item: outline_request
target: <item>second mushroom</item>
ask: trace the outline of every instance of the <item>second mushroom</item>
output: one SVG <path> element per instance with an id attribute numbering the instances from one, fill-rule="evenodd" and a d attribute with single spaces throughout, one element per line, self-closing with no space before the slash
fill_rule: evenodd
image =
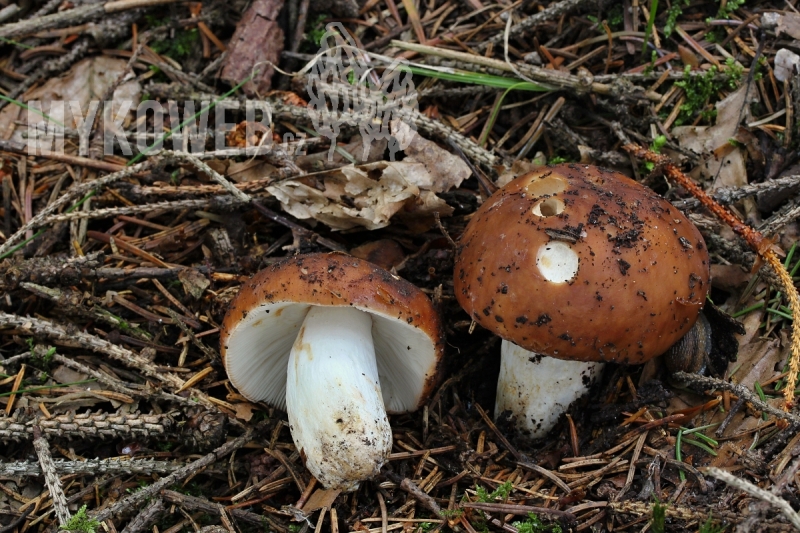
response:
<path id="1" fill-rule="evenodd" d="M 705 301 L 709 285 L 709 257 L 700 232 L 680 211 L 649 189 L 618 173 L 587 165 L 568 164 L 542 168 L 515 179 L 490 197 L 473 216 L 462 235 L 454 268 L 455 296 L 473 320 L 504 338 L 495 414 L 510 410 L 520 428 L 533 437 L 545 436 L 572 401 L 578 398 L 599 374 L 602 361 L 637 365 L 663 353 L 692 328 Z"/>
<path id="2" fill-rule="evenodd" d="M 230 381 L 246 398 L 287 410 L 292 437 L 310 472 L 326 487 L 353 491 L 361 481 L 375 476 L 391 452 L 392 438 L 386 412 L 400 413 L 415 410 L 427 399 L 437 382 L 443 349 L 443 336 L 439 318 L 430 300 L 415 286 L 370 263 L 341 254 L 313 254 L 279 261 L 247 281 L 231 304 L 221 329 L 222 356 Z"/>

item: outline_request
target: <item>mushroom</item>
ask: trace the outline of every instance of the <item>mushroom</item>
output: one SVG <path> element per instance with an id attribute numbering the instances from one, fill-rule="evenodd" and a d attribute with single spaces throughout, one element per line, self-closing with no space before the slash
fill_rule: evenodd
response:
<path id="1" fill-rule="evenodd" d="M 264 402 L 287 411 L 292 437 L 310 472 L 326 487 L 354 491 L 360 482 L 376 475 L 391 451 L 392 439 L 387 414 L 414 411 L 427 399 L 437 382 L 443 350 L 443 334 L 436 309 L 421 290 L 371 263 L 341 254 L 312 254 L 278 261 L 246 282 L 231 303 L 221 328 L 221 351 L 230 381 L 247 399 Z"/>
<path id="2" fill-rule="evenodd" d="M 537 438 L 547 433 L 573 400 L 577 399 L 600 373 L 603 361 L 637 365 L 663 353 L 693 327 L 709 288 L 709 257 L 700 232 L 682 213 L 648 188 L 616 172 L 587 165 L 568 164 L 542 168 L 516 178 L 494 194 L 476 211 L 461 237 L 454 268 L 455 297 L 475 321 L 503 338 L 495 417 L 508 409 L 516 418 L 518 428 Z"/>

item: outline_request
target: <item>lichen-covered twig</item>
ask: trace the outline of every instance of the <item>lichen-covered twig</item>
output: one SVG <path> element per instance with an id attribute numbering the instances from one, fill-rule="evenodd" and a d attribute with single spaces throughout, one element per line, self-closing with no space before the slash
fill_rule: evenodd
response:
<path id="1" fill-rule="evenodd" d="M 665 514 L 668 519 L 704 523 L 709 517 L 708 508 L 692 508 L 671 504 L 667 504 L 665 510 Z M 610 512 L 616 515 L 627 514 L 642 516 L 651 516 L 654 506 L 650 503 L 632 500 L 625 501 L 610 501 L 606 507 Z M 715 508 L 712 514 L 713 519 L 736 524 L 740 523 L 746 519 L 747 515 L 740 514 L 724 509 Z M 789 524 L 777 522 L 773 520 L 764 520 L 758 524 L 764 526 L 764 531 L 790 532 L 795 531 Z"/>
<path id="2" fill-rule="evenodd" d="M 800 417 L 772 406 L 765 402 L 761 401 L 757 395 L 743 386 L 737 384 L 711 377 L 702 375 L 683 372 L 676 372 L 674 377 L 684 383 L 696 390 L 726 390 L 732 392 L 741 398 L 750 403 L 758 410 L 788 421 L 795 425 L 800 425 Z"/>
<path id="3" fill-rule="evenodd" d="M 71 258 L 67 261 L 58 256 L 40 257 L 22 260 L 9 260 L 0 264 L 0 290 L 6 291 L 18 288 L 22 282 L 31 282 L 42 285 L 70 286 L 102 279 L 117 281 L 127 279 L 156 278 L 161 279 L 177 279 L 181 269 L 173 268 L 149 267 L 124 268 L 102 267 L 103 253 L 93 253 L 83 257 Z M 201 265 L 192 268 L 200 273 L 208 275 L 222 269 L 212 269 Z"/>
<path id="4" fill-rule="evenodd" d="M 139 533 L 148 530 L 155 522 L 165 510 L 165 505 L 163 499 L 156 498 L 137 514 L 135 518 L 128 523 L 122 531 L 122 533 Z"/>
<path id="5" fill-rule="evenodd" d="M 514 25 L 509 33 L 509 37 L 515 36 L 521 33 L 534 28 L 538 25 L 558 18 L 577 9 L 583 5 L 590 3 L 586 0 L 563 0 L 561 1 L 552 3 L 542 10 L 524 19 L 520 22 Z M 483 52 L 490 44 L 497 45 L 503 41 L 503 34 L 499 33 L 476 46 L 477 52 Z"/>
<path id="6" fill-rule="evenodd" d="M 164 500 L 169 503 L 181 506 L 188 509 L 200 511 L 209 515 L 217 516 L 220 515 L 220 507 L 209 501 L 202 498 L 187 495 L 171 490 L 162 490 L 161 494 Z M 241 509 L 234 508 L 228 511 L 236 519 L 261 527 L 267 526 L 269 528 L 285 533 L 289 531 L 289 529 L 267 516 L 254 513 Z"/>
<path id="7" fill-rule="evenodd" d="M 222 197 L 190 199 L 171 201 L 160 201 L 139 205 L 104 208 L 87 211 L 76 211 L 71 213 L 55 214 L 43 220 L 42 225 L 44 226 L 56 223 L 84 219 L 93 219 L 108 218 L 123 215 L 132 215 L 160 211 L 174 211 L 186 209 L 200 209 L 233 207 L 244 203 L 239 199 L 227 196 Z"/>
<path id="8" fill-rule="evenodd" d="M 72 439 L 114 438 L 145 439 L 163 438 L 171 434 L 175 426 L 175 422 L 171 414 L 91 414 L 87 413 L 58 415 L 48 419 L 26 419 L 22 410 L 18 410 L 12 417 L 0 417 L 0 441 L 19 441 L 31 439 L 37 426 L 45 436 Z"/>
<path id="9" fill-rule="evenodd" d="M 146 475 L 157 474 L 170 474 L 187 465 L 168 461 L 158 461 L 151 459 L 89 459 L 84 461 L 54 460 L 55 469 L 59 475 L 99 475 L 103 474 L 124 475 L 142 474 Z M 38 476 L 42 475 L 42 470 L 38 463 L 27 461 L 0 463 L 0 477 L 15 477 Z"/>
<path id="10" fill-rule="evenodd" d="M 60 325 L 50 321 L 31 317 L 22 317 L 0 312 L 0 327 L 16 327 L 35 335 L 41 335 L 64 341 L 76 342 L 85 348 L 105 354 L 112 358 L 140 371 L 146 376 L 178 389 L 183 385 L 183 380 L 174 374 L 161 371 L 150 361 L 144 357 L 131 351 L 100 338 L 75 329 L 70 331 Z"/>
<path id="11" fill-rule="evenodd" d="M 70 521 L 71 515 L 68 508 L 68 504 L 53 460 L 49 449 L 49 445 L 38 426 L 34 425 L 33 430 L 34 439 L 33 444 L 35 450 L 43 473 L 46 485 L 50 493 L 57 518 L 62 527 Z"/>
<path id="12" fill-rule="evenodd" d="M 420 112 L 402 109 L 397 111 L 400 117 L 414 123 L 419 130 L 443 140 L 453 139 L 470 158 L 490 169 L 499 162 L 499 158 L 473 141 L 439 120 L 432 119 Z M 194 91 L 188 91 L 165 84 L 153 84 L 147 87 L 151 95 L 166 98 L 201 101 L 206 100 L 216 100 L 218 96 Z M 277 100 L 269 100 L 272 110 L 273 120 L 283 119 L 309 123 L 310 119 L 307 108 L 302 106 L 289 105 Z M 357 122 L 364 120 L 372 120 L 372 116 L 365 114 L 349 113 L 344 116 L 345 121 Z M 227 105 L 234 108 L 240 104 L 239 100 L 231 99 L 223 99 L 218 101 L 218 107 Z M 343 118 L 341 114 L 336 115 L 326 110 L 319 110 L 320 115 L 326 119 L 332 119 L 339 120 Z M 336 90 L 332 85 L 330 90 Z"/>
<path id="13" fill-rule="evenodd" d="M 713 199 L 722 204 L 730 204 L 747 197 L 754 196 L 766 192 L 777 192 L 791 189 L 800 186 L 800 176 L 796 175 L 790 175 L 759 183 L 747 184 L 739 187 L 721 188 L 717 189 L 712 195 Z M 687 198 L 672 203 L 678 208 L 683 210 L 696 208 L 700 205 L 700 201 L 695 198 Z"/>
<path id="14" fill-rule="evenodd" d="M 138 491 L 106 508 L 91 514 L 93 518 L 101 522 L 118 514 L 133 509 L 138 509 L 147 499 L 151 498 L 167 487 L 177 484 L 235 450 L 239 449 L 251 440 L 256 432 L 266 424 L 262 423 L 254 428 L 250 428 L 241 436 L 222 445 L 212 452 L 189 464 L 143 489 Z"/>
<path id="15" fill-rule="evenodd" d="M 83 293 L 67 288 L 60 288 L 48 287 L 28 282 L 21 282 L 20 286 L 39 297 L 48 299 L 57 305 L 69 314 L 76 315 L 99 321 L 121 330 L 131 336 L 147 342 L 152 338 L 145 332 L 138 328 L 129 326 L 125 321 L 99 306 L 88 307 L 83 304 L 86 299 Z"/>
<path id="16" fill-rule="evenodd" d="M 743 491 L 753 496 L 778 508 L 793 525 L 796 529 L 800 530 L 800 515 L 794 511 L 790 504 L 785 500 L 774 494 L 728 472 L 715 467 L 710 467 L 706 469 L 707 474 L 723 481 L 730 486 Z"/>
<path id="17" fill-rule="evenodd" d="M 780 280 L 783 291 L 789 302 L 793 318 L 791 345 L 791 352 L 787 382 L 784 389 L 785 411 L 790 410 L 794 403 L 794 394 L 800 362 L 800 297 L 792 279 L 775 252 L 772 241 L 740 220 L 727 209 L 717 202 L 687 176 L 665 156 L 653 152 L 635 144 L 629 144 L 622 147 L 636 157 L 654 163 L 660 167 L 664 175 L 689 191 L 708 210 L 728 225 L 734 232 L 745 240 L 774 271 Z"/>

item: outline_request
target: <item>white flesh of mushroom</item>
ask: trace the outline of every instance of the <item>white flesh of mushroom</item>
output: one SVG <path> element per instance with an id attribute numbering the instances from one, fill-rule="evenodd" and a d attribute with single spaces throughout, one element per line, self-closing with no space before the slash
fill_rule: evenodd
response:
<path id="1" fill-rule="evenodd" d="M 553 241 L 541 246 L 537 253 L 536 264 L 543 277 L 548 281 L 554 283 L 562 283 L 570 281 L 576 276 L 579 266 L 579 258 L 575 251 L 566 243 L 559 241 Z"/>
<path id="2" fill-rule="evenodd" d="M 555 425 L 560 417 L 568 408 L 571 403 L 582 396 L 601 373 L 604 363 L 561 360 L 528 351 L 510 342 L 503 340 L 501 347 L 501 365 L 497 391 L 495 410 L 495 418 L 505 411 L 509 411 L 516 419 L 516 427 L 528 433 L 531 438 L 539 438 L 545 436 Z"/>
<path id="3" fill-rule="evenodd" d="M 297 449 L 304 451 L 307 469 L 326 487 L 352 490 L 358 487 L 358 480 L 368 479 L 377 474 L 391 451 L 392 437 L 381 391 L 372 333 L 373 324 L 370 315 L 357 309 L 345 307 L 312 307 L 308 312 L 291 350 L 288 363 L 286 386 L 286 404 L 291 433 Z"/>

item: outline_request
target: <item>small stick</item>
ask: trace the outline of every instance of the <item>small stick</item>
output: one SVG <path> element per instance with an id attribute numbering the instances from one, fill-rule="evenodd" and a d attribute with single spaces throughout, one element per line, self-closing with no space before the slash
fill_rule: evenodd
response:
<path id="1" fill-rule="evenodd" d="M 379 504 L 381 512 L 381 529 L 382 533 L 387 533 L 388 525 L 388 518 L 387 509 L 384 498 L 380 491 L 377 491 L 376 494 Z"/>
<path id="2" fill-rule="evenodd" d="M 507 439 L 498 429 L 491 419 L 479 404 L 475 403 L 475 406 L 486 424 L 495 434 L 506 449 L 514 456 L 517 461 L 527 461 L 528 458 L 522 454 L 514 447 L 511 444 Z"/>
<path id="3" fill-rule="evenodd" d="M 38 457 L 48 490 L 52 499 L 54 509 L 60 525 L 63 527 L 69 522 L 71 518 L 66 497 L 63 491 L 49 447 L 48 441 L 43 437 L 41 429 L 37 426 L 33 426 L 33 432 L 34 436 L 33 445 Z"/>
<path id="4" fill-rule="evenodd" d="M 0 528 L 0 533 L 8 533 L 13 531 L 19 526 L 27 519 L 28 515 L 33 512 L 34 508 L 33 506 L 30 506 L 16 519 L 6 526 Z"/>
<path id="5" fill-rule="evenodd" d="M 788 421 L 795 425 L 800 425 L 800 417 L 788 412 L 776 408 L 765 402 L 761 401 L 757 395 L 746 388 L 740 385 L 715 378 L 683 372 L 678 372 L 673 376 L 677 379 L 685 382 L 693 388 L 727 390 L 736 394 L 739 398 L 743 398 L 757 409 L 777 417 Z"/>
<path id="6" fill-rule="evenodd" d="M 725 418 L 715 432 L 716 437 L 722 437 L 725 431 L 735 415 L 741 408 L 744 404 L 745 398 L 740 396 L 729 410 Z"/>
<path id="7" fill-rule="evenodd" d="M 636 157 L 653 163 L 659 166 L 667 177 L 690 192 L 707 209 L 728 225 L 775 271 L 781 283 L 784 292 L 789 302 L 793 318 L 791 353 L 789 364 L 789 372 L 784 390 L 784 410 L 788 412 L 794 404 L 794 392 L 797 381 L 797 374 L 800 369 L 800 298 L 793 281 L 772 247 L 773 243 L 763 235 L 735 217 L 729 210 L 718 203 L 679 169 L 665 156 L 658 154 L 634 144 L 627 144 L 623 148 Z"/>
<path id="8" fill-rule="evenodd" d="M 411 480 L 400 476 L 392 472 L 385 472 L 385 476 L 391 481 L 399 486 L 403 490 L 408 493 L 437 516 L 442 518 L 441 508 L 433 498 L 425 492 Z"/>
<path id="9" fill-rule="evenodd" d="M 122 533 L 140 533 L 148 530 L 153 523 L 158 519 L 165 509 L 165 504 L 162 498 L 156 498 L 146 507 L 139 512 L 134 519 L 129 522 L 122 531 Z"/>
<path id="10" fill-rule="evenodd" d="M 460 508 L 471 508 L 489 512 L 494 512 L 517 515 L 526 515 L 530 512 L 538 514 L 546 514 L 551 515 L 570 523 L 576 522 L 576 516 L 569 512 L 551 508 L 512 504 L 475 502 L 465 502 L 460 504 Z"/>
<path id="11" fill-rule="evenodd" d="M 446 229 L 443 225 L 441 221 L 439 211 L 434 212 L 434 217 L 437 227 L 445 238 L 446 238 L 453 250 L 457 250 L 457 245 L 456 243 L 449 234 Z"/>
<path id="12" fill-rule="evenodd" d="M 219 362 L 221 358 L 218 352 L 204 343 L 186 326 L 178 313 L 175 312 L 171 309 L 167 309 L 166 311 L 181 330 L 183 334 L 187 336 L 195 346 L 201 350 L 205 356 L 209 358 L 210 361 L 215 362 Z M 159 281 L 154 280 L 156 284 Z"/>
<path id="13" fill-rule="evenodd" d="M 449 138 L 448 137 L 447 142 L 467 165 L 473 173 L 478 181 L 483 199 L 486 199 L 500 188 L 492 182 L 483 172 L 474 165 L 461 148 L 453 139 Z"/>
<path id="14" fill-rule="evenodd" d="M 185 463 L 165 461 L 156 461 L 152 459 L 138 459 L 122 460 L 113 458 L 111 459 L 91 459 L 84 461 L 54 460 L 56 471 L 61 475 L 81 475 L 90 474 L 96 476 L 102 474 L 112 474 L 116 476 L 140 474 L 150 475 L 154 474 L 169 474 L 184 467 Z M 10 477 L 42 476 L 41 466 L 37 463 L 32 461 L 20 461 L 18 462 L 3 462 L 0 466 L 0 476 Z M 204 472 L 209 472 L 210 468 Z"/>
<path id="15" fill-rule="evenodd" d="M 34 335 L 38 335 L 60 340 L 78 342 L 83 348 L 103 353 L 119 361 L 140 371 L 145 375 L 179 389 L 183 384 L 183 380 L 171 373 L 159 371 L 147 358 L 95 336 L 81 331 L 68 330 L 60 325 L 50 321 L 29 317 L 22 317 L 0 312 L 0 326 L 13 327 L 28 331 Z"/>
<path id="16" fill-rule="evenodd" d="M 161 495 L 166 502 L 190 509 L 195 509 L 212 516 L 220 516 L 220 510 L 219 506 L 203 498 L 186 495 L 172 490 L 162 490 Z M 234 518 L 262 528 L 266 526 L 271 529 L 284 533 L 289 530 L 278 522 L 266 515 L 258 514 L 245 510 L 234 508 L 227 508 L 228 512 Z"/>

